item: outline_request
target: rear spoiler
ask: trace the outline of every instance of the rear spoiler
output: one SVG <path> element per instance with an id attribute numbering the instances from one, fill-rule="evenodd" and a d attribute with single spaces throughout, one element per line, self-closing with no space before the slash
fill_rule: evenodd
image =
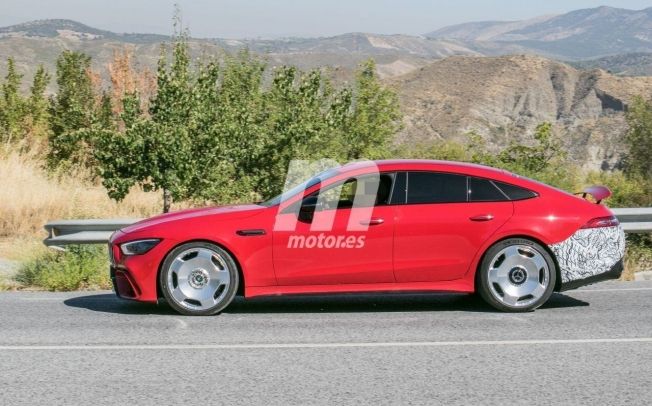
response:
<path id="1" fill-rule="evenodd" d="M 611 196 L 612 194 L 611 190 L 608 187 L 596 185 L 597 186 L 591 186 L 586 188 L 581 192 L 576 193 L 576 195 L 582 195 L 582 198 L 586 199 L 588 195 L 592 196 L 598 205 L 601 201 Z"/>

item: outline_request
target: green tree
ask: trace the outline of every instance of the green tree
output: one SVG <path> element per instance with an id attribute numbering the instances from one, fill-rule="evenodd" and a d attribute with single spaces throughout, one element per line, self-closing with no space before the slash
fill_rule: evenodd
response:
<path id="1" fill-rule="evenodd" d="M 528 174 L 535 174 L 545 170 L 553 160 L 565 159 L 565 153 L 560 142 L 552 133 L 552 125 L 548 121 L 540 124 L 536 127 L 534 135 L 535 143 L 532 147 L 513 142 L 504 150 L 498 155 L 498 159 L 502 166 L 517 171 L 524 172 Z"/>
<path id="2" fill-rule="evenodd" d="M 188 60 L 186 44 L 182 42 L 175 45 L 173 53 L 173 63 L 170 70 L 167 65 L 167 55 L 162 53 L 158 69 L 158 92 L 151 104 L 151 117 L 144 116 L 140 110 L 140 100 L 137 94 L 125 94 L 123 98 L 123 111 L 121 115 L 123 131 L 110 130 L 95 128 L 89 136 L 94 141 L 94 157 L 98 164 L 98 171 L 104 186 L 108 189 L 109 196 L 117 200 L 124 198 L 132 186 L 139 184 L 146 190 L 163 190 L 163 211 L 168 212 L 173 199 L 184 197 L 185 178 L 190 171 L 193 160 L 189 153 L 190 138 L 187 129 L 190 110 L 191 95 L 188 79 Z"/>
<path id="3" fill-rule="evenodd" d="M 221 201 L 238 200 L 251 200 L 259 197 L 253 193 L 257 188 L 256 182 L 261 178 L 260 170 L 270 158 L 270 150 L 266 149 L 268 134 L 265 124 L 268 114 L 263 103 L 262 84 L 265 64 L 245 50 L 234 56 L 227 56 L 219 79 L 207 103 L 213 111 L 206 117 L 212 117 L 213 124 L 209 132 L 211 141 L 207 140 L 209 151 L 219 156 L 227 166 L 231 176 L 225 176 L 220 183 L 212 182 L 211 194 Z"/>
<path id="4" fill-rule="evenodd" d="M 349 123 L 344 128 L 345 141 L 347 146 L 346 153 L 346 160 L 365 158 L 371 159 L 382 158 L 388 156 L 391 139 L 401 127 L 401 115 L 397 94 L 393 91 L 383 86 L 377 77 L 375 63 L 372 59 L 362 63 L 357 72 L 353 93 L 352 115 Z"/>
<path id="5" fill-rule="evenodd" d="M 293 67 L 284 66 L 276 69 L 270 90 L 265 93 L 265 111 L 269 113 L 267 120 L 267 144 L 264 148 L 275 153 L 263 155 L 266 159 L 259 162 L 260 175 L 259 193 L 265 197 L 277 194 L 282 190 L 290 161 L 294 159 L 304 159 L 315 160 L 323 158 L 340 159 L 343 141 L 342 132 L 335 126 L 343 124 L 344 120 L 336 124 L 329 116 L 333 100 L 331 86 L 318 69 L 303 74 Z M 350 102 L 346 107 L 347 112 L 350 108 Z"/>
<path id="6" fill-rule="evenodd" d="M 221 137 L 217 137 L 214 129 L 216 117 L 216 82 L 218 75 L 217 65 L 212 63 L 201 66 L 196 76 L 191 68 L 185 35 L 180 35 L 172 46 L 171 63 L 164 49 L 159 62 L 157 76 L 158 92 L 151 102 L 148 116 L 140 111 L 140 100 L 137 94 L 126 94 L 123 99 L 123 112 L 120 117 L 124 131 L 95 128 L 91 136 L 94 141 L 94 157 L 98 163 L 98 171 L 110 196 L 118 200 L 126 196 L 132 186 L 139 184 L 146 190 L 161 190 L 163 194 L 163 211 L 168 212 L 174 200 L 206 198 L 215 193 L 223 180 L 233 174 L 233 166 L 228 160 L 229 155 L 220 150 Z"/>
<path id="7" fill-rule="evenodd" d="M 50 81 L 50 76 L 42 65 L 40 65 L 35 73 L 30 91 L 30 95 L 27 103 L 29 112 L 31 119 L 29 133 L 38 136 L 42 136 L 47 134 L 49 123 L 48 101 L 45 95 L 46 89 Z"/>
<path id="8" fill-rule="evenodd" d="M 28 147 L 31 139 L 47 134 L 49 125 L 48 118 L 48 102 L 45 95 L 46 88 L 49 82 L 49 76 L 42 65 L 38 67 L 33 79 L 28 98 L 21 94 L 21 84 L 23 75 L 18 73 L 13 59 L 9 58 L 7 66 L 7 74 L 1 88 L 2 96 L 0 100 L 0 133 L 2 141 L 8 144 L 13 143 L 27 141 L 27 144 L 23 143 L 20 148 Z"/>
<path id="9" fill-rule="evenodd" d="M 2 134 L 2 141 L 5 143 L 10 143 L 19 138 L 23 132 L 25 115 L 27 110 L 25 101 L 20 92 L 20 88 L 23 75 L 18 73 L 13 58 L 8 58 L 7 63 L 7 73 L 1 87 L 2 93 L 2 98 L 0 106 L 0 123 Z"/>
<path id="10" fill-rule="evenodd" d="M 49 140 L 48 164 L 52 167 L 68 164 L 76 164 L 87 165 L 87 161 L 90 155 L 90 140 L 85 138 L 87 131 L 95 122 L 95 97 L 92 83 L 89 73 L 91 61 L 90 57 L 80 52 L 66 50 L 58 58 L 56 64 L 56 81 L 58 86 L 57 95 L 51 99 L 50 114 L 51 132 Z"/>
<path id="11" fill-rule="evenodd" d="M 652 179 L 652 103 L 641 97 L 635 97 L 628 109 L 626 117 L 629 128 L 625 138 L 628 148 L 628 155 L 626 161 L 626 170 L 628 174 L 641 176 L 648 179 Z"/>
<path id="12" fill-rule="evenodd" d="M 122 98 L 123 110 L 120 117 L 123 123 L 124 131 L 95 127 L 87 130 L 85 137 L 93 140 L 93 153 L 97 166 L 98 175 L 102 178 L 102 182 L 107 190 L 110 197 L 119 201 L 127 195 L 131 187 L 141 179 L 146 170 L 143 166 L 143 159 L 142 155 L 147 153 L 145 140 L 151 132 L 152 122 L 141 117 L 139 97 L 135 94 L 127 94 Z"/>
<path id="13" fill-rule="evenodd" d="M 221 64 L 212 59 L 203 58 L 191 64 L 186 33 L 176 35 L 169 55 L 164 47 L 157 69 L 157 94 L 150 100 L 148 113 L 140 111 L 139 94 L 125 94 L 122 100 L 123 108 L 116 125 L 101 126 L 91 125 L 90 130 L 77 132 L 84 138 L 92 139 L 97 169 L 110 196 L 115 199 L 122 199 L 134 185 L 141 185 L 145 190 L 162 190 L 164 211 L 168 211 L 173 201 L 190 199 L 211 202 L 249 201 L 274 195 L 281 191 L 291 159 L 307 159 L 332 158 L 340 161 L 365 157 L 375 158 L 385 154 L 391 137 L 401 124 L 396 95 L 379 84 L 372 61 L 361 67 L 354 87 L 335 90 L 319 70 L 303 73 L 293 67 L 281 67 L 273 71 L 270 85 L 264 83 L 266 64 L 245 50 L 234 56 L 226 56 Z"/>

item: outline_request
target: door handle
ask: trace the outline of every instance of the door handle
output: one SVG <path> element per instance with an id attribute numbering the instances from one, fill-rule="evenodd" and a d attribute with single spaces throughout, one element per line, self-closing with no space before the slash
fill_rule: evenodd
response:
<path id="1" fill-rule="evenodd" d="M 480 222 L 493 220 L 494 218 L 495 217 L 491 214 L 485 214 L 481 215 L 478 215 L 470 217 L 470 220 L 473 221 Z"/>
<path id="2" fill-rule="evenodd" d="M 379 225 L 384 223 L 384 219 L 383 218 L 373 217 L 372 218 L 365 220 L 361 220 L 360 223 L 362 225 L 369 225 L 367 226 L 375 225 Z"/>

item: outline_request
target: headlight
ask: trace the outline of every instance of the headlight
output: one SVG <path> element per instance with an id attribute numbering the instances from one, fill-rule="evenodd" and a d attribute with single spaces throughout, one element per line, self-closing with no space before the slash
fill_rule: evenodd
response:
<path id="1" fill-rule="evenodd" d="M 143 240 L 138 240 L 125 243 L 120 246 L 122 253 L 127 256 L 132 255 L 140 255 L 145 253 L 149 251 L 157 245 L 161 241 L 158 239 L 145 239 Z"/>

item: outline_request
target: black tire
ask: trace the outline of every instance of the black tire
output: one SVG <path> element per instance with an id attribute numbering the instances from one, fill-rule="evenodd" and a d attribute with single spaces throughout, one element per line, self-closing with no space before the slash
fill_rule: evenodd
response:
<path id="1" fill-rule="evenodd" d="M 496 309 L 506 312 L 529 312 L 541 306 L 550 298 L 556 284 L 557 274 L 554 260 L 545 248 L 531 240 L 523 238 L 511 238 L 496 243 L 487 250 L 476 274 L 476 290 L 487 303 Z M 529 286 L 534 286 L 532 292 L 528 292 Z M 490 277 L 490 268 L 494 269 Z M 515 248 L 518 254 L 513 254 Z M 507 275 L 503 275 L 508 268 Z M 542 260 L 545 261 L 546 269 Z M 521 293 L 528 293 L 522 296 Z M 512 258 L 507 262 L 507 258 Z M 515 303 L 513 298 L 517 298 Z"/>
<path id="2" fill-rule="evenodd" d="M 191 242 L 179 246 L 172 250 L 166 257 L 162 265 L 159 275 L 159 285 L 166 302 L 176 311 L 185 315 L 199 316 L 216 315 L 225 309 L 233 300 L 238 290 L 239 282 L 239 273 L 233 255 L 217 245 L 205 242 Z M 217 285 L 212 298 L 209 296 L 212 288 L 212 283 Z M 192 295 L 203 296 L 201 301 Z M 216 268 L 210 269 L 211 264 Z M 173 269 L 173 263 L 177 269 Z M 228 285 L 226 281 L 228 276 Z"/>

